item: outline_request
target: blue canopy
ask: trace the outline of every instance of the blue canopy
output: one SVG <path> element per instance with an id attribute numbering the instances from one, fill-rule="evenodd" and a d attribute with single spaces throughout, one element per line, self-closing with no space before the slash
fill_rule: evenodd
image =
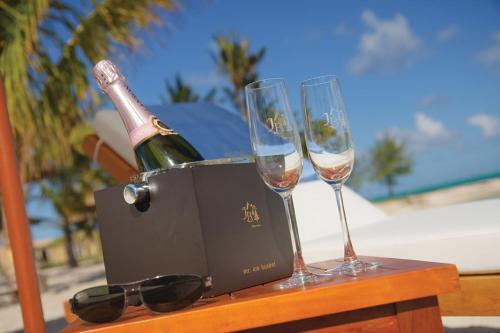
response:
<path id="1" fill-rule="evenodd" d="M 233 113 L 214 104 L 203 102 L 196 103 L 183 103 L 160 106 L 146 106 L 150 111 L 189 141 L 202 155 L 205 159 L 214 159 L 245 156 L 252 155 L 252 151 L 249 136 L 249 130 L 246 122 L 241 119 L 240 115 Z"/>

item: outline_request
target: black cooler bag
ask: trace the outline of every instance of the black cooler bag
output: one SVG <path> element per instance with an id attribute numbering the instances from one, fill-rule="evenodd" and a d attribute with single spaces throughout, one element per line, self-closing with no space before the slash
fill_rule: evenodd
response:
<path id="1" fill-rule="evenodd" d="M 260 178 L 253 162 L 228 164 L 204 164 L 170 170 L 148 178 L 151 195 L 146 205 L 137 206 L 127 204 L 123 197 L 124 184 L 95 192 L 97 219 L 101 237 L 106 275 L 108 284 L 126 283 L 164 274 L 196 274 L 201 276 L 212 275 L 212 289 L 208 292 L 208 296 L 223 294 L 290 276 L 293 269 L 293 257 L 289 230 L 282 200 L 279 195 L 270 190 Z"/>

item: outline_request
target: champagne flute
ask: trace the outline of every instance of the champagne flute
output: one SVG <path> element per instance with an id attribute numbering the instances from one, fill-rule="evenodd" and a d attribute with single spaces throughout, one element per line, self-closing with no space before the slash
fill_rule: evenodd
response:
<path id="1" fill-rule="evenodd" d="M 280 79 L 267 79 L 248 84 L 245 88 L 250 135 L 258 172 L 266 185 L 281 196 L 284 202 L 287 219 L 289 224 L 294 255 L 294 271 L 290 278 L 274 286 L 277 289 L 284 289 L 302 286 L 307 283 L 317 282 L 317 277 L 308 271 L 303 259 L 291 194 L 292 190 L 298 182 L 302 171 L 302 153 L 298 129 L 291 110 L 284 81 Z"/>
<path id="2" fill-rule="evenodd" d="M 342 195 L 342 186 L 349 177 L 354 163 L 354 149 L 342 95 L 338 79 L 334 76 L 322 76 L 303 81 L 301 85 L 302 105 L 304 115 L 306 143 L 310 159 L 316 172 L 327 184 L 331 185 L 335 193 L 338 210 L 342 229 L 344 245 L 344 256 L 343 263 L 338 266 L 326 270 L 325 274 L 340 274 L 355 275 L 361 272 L 378 267 L 377 263 L 362 261 L 358 259 L 352 244 L 346 219 Z"/>

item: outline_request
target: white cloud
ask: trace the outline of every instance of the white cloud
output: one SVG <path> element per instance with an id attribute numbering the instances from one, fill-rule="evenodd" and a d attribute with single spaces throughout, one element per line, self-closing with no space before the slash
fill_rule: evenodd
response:
<path id="1" fill-rule="evenodd" d="M 220 85 L 224 83 L 226 79 L 216 70 L 214 70 L 209 73 L 203 74 L 186 74 L 185 77 L 185 81 L 189 84 L 195 86 L 207 86 L 211 87 Z"/>
<path id="2" fill-rule="evenodd" d="M 417 112 L 415 115 L 416 130 L 419 135 L 423 135 L 427 141 L 439 141 L 446 140 L 452 137 L 452 132 L 446 128 L 444 126 L 441 122 L 433 119 L 421 112 Z"/>
<path id="3" fill-rule="evenodd" d="M 449 142 L 455 135 L 452 131 L 445 127 L 442 122 L 436 120 L 421 112 L 415 112 L 415 127 L 410 129 L 400 128 L 392 128 L 387 131 L 391 136 L 405 141 L 409 143 L 414 150 L 422 150 L 426 149 Z"/>
<path id="4" fill-rule="evenodd" d="M 400 14 L 395 15 L 393 19 L 381 20 L 371 10 L 365 10 L 361 16 L 362 21 L 368 26 L 369 30 L 362 34 L 358 48 L 360 52 L 350 61 L 350 68 L 353 73 L 361 75 L 373 72 L 392 71 L 411 66 L 423 47 L 423 41 L 415 35 L 404 16 Z"/>
<path id="5" fill-rule="evenodd" d="M 493 39 L 493 45 L 481 51 L 476 54 L 476 59 L 481 63 L 488 66 L 495 67 L 500 71 L 500 30 L 494 34 Z"/>
<path id="6" fill-rule="evenodd" d="M 434 106 L 438 106 L 447 104 L 449 99 L 447 95 L 446 94 L 442 94 L 436 93 L 437 94 L 433 94 L 425 96 L 419 101 L 417 107 L 420 109 L 424 109 L 429 108 Z"/>
<path id="7" fill-rule="evenodd" d="M 456 26 L 452 25 L 451 25 L 437 32 L 437 39 L 443 41 L 445 41 L 453 39 L 458 35 L 458 29 Z"/>
<path id="8" fill-rule="evenodd" d="M 335 35 L 343 37 L 351 36 L 354 32 L 344 23 L 341 23 L 335 27 L 334 32 Z"/>
<path id="9" fill-rule="evenodd" d="M 489 115 L 482 113 L 480 113 L 475 115 L 468 118 L 467 123 L 472 126 L 477 127 L 480 129 L 483 136 L 489 138 L 497 136 L 500 136 L 500 117 Z"/>

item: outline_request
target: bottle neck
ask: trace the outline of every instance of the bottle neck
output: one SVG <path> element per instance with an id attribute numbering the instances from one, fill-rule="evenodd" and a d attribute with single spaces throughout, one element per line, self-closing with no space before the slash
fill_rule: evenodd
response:
<path id="1" fill-rule="evenodd" d="M 118 111 L 121 118 L 128 132 L 133 147 L 137 146 L 141 142 L 157 133 L 158 131 L 153 125 L 153 117 L 152 115 L 137 98 L 128 87 L 125 82 L 121 80 L 118 80 L 106 87 L 105 92 L 110 98 Z"/>

